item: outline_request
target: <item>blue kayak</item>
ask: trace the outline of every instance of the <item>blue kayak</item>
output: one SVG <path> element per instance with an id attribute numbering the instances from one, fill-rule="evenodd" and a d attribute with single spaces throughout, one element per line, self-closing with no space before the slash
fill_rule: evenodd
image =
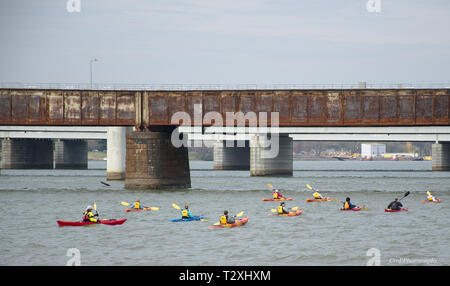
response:
<path id="1" fill-rule="evenodd" d="M 202 217 L 204 216 L 195 216 L 191 218 L 172 219 L 171 222 L 175 222 L 190 221 L 198 221 L 204 218 Z"/>

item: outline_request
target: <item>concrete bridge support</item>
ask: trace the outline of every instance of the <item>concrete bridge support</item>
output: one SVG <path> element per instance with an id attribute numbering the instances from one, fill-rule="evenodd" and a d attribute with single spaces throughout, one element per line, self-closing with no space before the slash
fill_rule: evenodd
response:
<path id="1" fill-rule="evenodd" d="M 53 169 L 53 143 L 51 139 L 4 139 L 2 142 L 2 168 L 7 169 Z"/>
<path id="2" fill-rule="evenodd" d="M 438 143 L 432 144 L 432 170 L 435 171 L 450 171 L 450 142 L 442 142 Z"/>
<path id="3" fill-rule="evenodd" d="M 228 142 L 228 146 L 235 146 L 233 147 L 227 147 L 227 141 L 218 141 L 214 143 L 214 170 L 250 170 L 250 147 L 248 141 L 240 141 Z"/>
<path id="4" fill-rule="evenodd" d="M 108 127 L 107 144 L 107 180 L 125 180 L 126 153 L 126 133 L 132 131 L 132 127 Z"/>
<path id="5" fill-rule="evenodd" d="M 55 169 L 87 169 L 88 165 L 87 155 L 88 149 L 88 145 L 86 140 L 56 140 L 55 143 Z"/>
<path id="6" fill-rule="evenodd" d="M 293 176 L 293 139 L 287 135 L 280 134 L 269 138 L 268 135 L 256 135 L 251 137 L 250 144 L 250 172 L 251 176 L 265 176 L 276 175 Z"/>
<path id="7" fill-rule="evenodd" d="M 171 138 L 172 128 L 166 128 L 162 130 L 146 132 L 129 132 L 126 136 L 126 164 L 125 189 L 153 189 L 176 188 L 191 188 L 189 161 L 187 148 L 184 146 L 177 148 L 172 145 Z"/>

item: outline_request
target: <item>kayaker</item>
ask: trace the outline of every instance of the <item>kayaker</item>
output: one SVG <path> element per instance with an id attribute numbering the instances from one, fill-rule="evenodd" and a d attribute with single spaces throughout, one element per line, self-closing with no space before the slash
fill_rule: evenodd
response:
<path id="1" fill-rule="evenodd" d="M 132 207 L 134 209 L 143 209 L 143 207 L 141 205 L 140 200 L 139 200 L 135 201 L 135 202 Z"/>
<path id="2" fill-rule="evenodd" d="M 235 222 L 235 216 L 230 216 L 229 217 L 228 212 L 226 209 L 224 212 L 224 215 L 220 217 L 220 223 L 223 224 L 231 224 Z"/>
<path id="3" fill-rule="evenodd" d="M 183 210 L 182 211 L 182 217 L 183 219 L 187 218 L 191 218 L 195 217 L 193 216 L 188 208 L 188 205 L 185 205 Z"/>
<path id="4" fill-rule="evenodd" d="M 278 214 L 289 214 L 289 210 L 287 210 L 285 202 L 282 202 L 278 207 L 277 212 L 278 210 Z"/>
<path id="5" fill-rule="evenodd" d="M 276 190 L 273 192 L 273 197 L 274 199 L 278 199 L 283 198 L 283 196 L 281 193 L 280 194 L 278 189 L 274 189 Z"/>
<path id="6" fill-rule="evenodd" d="M 83 214 L 82 221 L 85 222 L 99 222 L 98 213 L 97 213 L 94 215 L 92 211 L 92 206 L 88 206 Z M 98 218 L 95 218 L 96 217 Z"/>
<path id="7" fill-rule="evenodd" d="M 388 205 L 387 209 L 394 210 L 401 210 L 401 209 L 403 206 L 399 200 L 397 199 L 399 198 L 395 198 L 393 202 L 392 202 Z"/>
<path id="8" fill-rule="evenodd" d="M 317 188 L 313 194 L 314 199 L 323 199 L 324 197 L 317 191 L 319 191 Z"/>
<path id="9" fill-rule="evenodd" d="M 350 199 L 351 198 L 347 197 L 345 202 L 343 204 L 343 209 L 352 209 L 356 207 L 357 206 L 353 205 L 350 201 Z"/>
<path id="10" fill-rule="evenodd" d="M 428 201 L 432 201 L 435 202 L 436 200 L 436 198 L 432 195 L 430 191 L 427 191 L 427 199 Z"/>

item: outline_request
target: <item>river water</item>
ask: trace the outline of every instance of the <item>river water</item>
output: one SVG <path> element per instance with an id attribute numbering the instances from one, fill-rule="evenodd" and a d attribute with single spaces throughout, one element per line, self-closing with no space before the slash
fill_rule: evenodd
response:
<path id="1" fill-rule="evenodd" d="M 294 177 L 249 177 L 249 171 L 214 171 L 212 162 L 190 161 L 192 189 L 147 191 L 124 190 L 124 181 L 112 181 L 110 187 L 102 185 L 99 181 L 105 181 L 106 161 L 90 161 L 88 170 L 0 170 L 0 213 L 3 218 L 0 224 L 0 265 L 64 265 L 73 257 L 66 254 L 69 248 L 79 249 L 81 265 L 178 265 L 182 266 L 207 265 L 250 265 L 254 266 L 279 265 L 364 265 L 378 257 L 381 265 L 450 265 L 450 172 L 431 172 L 431 161 L 294 161 Z M 56 220 L 78 221 L 86 206 L 95 202 L 101 218 L 127 218 L 126 222 L 119 226 L 98 225 L 83 227 L 58 227 Z M 300 206 L 304 213 L 296 217 L 268 217 L 271 208 L 278 206 L 278 202 L 263 202 L 261 198 L 271 198 L 271 193 L 267 183 L 279 188 L 281 193 L 294 199 L 286 203 L 288 207 Z M 341 204 L 336 202 L 305 203 L 305 199 L 312 196 L 304 184 L 319 188 L 323 195 L 342 200 L 349 195 L 353 203 L 366 206 L 369 210 L 356 212 L 340 212 Z M 206 227 L 217 222 L 224 209 L 235 215 L 243 210 L 250 220 L 247 225 L 229 229 Z M 188 203 L 193 215 L 204 215 L 208 222 L 169 222 L 174 218 L 179 218 L 180 213 L 172 207 L 172 202 L 182 206 Z M 138 198 L 146 205 L 160 207 L 158 211 L 126 213 L 121 201 L 132 202 Z M 402 197 L 407 190 L 412 193 L 401 201 L 410 211 L 399 213 L 385 213 L 384 208 L 396 197 Z M 422 204 L 427 189 L 443 200 L 441 204 Z M 370 248 L 376 248 L 380 256 L 367 255 Z"/>

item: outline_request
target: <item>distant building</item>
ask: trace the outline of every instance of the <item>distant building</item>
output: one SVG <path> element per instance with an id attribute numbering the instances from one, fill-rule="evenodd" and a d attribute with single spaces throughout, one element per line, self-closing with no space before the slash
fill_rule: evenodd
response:
<path id="1" fill-rule="evenodd" d="M 386 152 L 386 145 L 384 144 L 361 144 L 361 157 L 383 157 Z"/>

